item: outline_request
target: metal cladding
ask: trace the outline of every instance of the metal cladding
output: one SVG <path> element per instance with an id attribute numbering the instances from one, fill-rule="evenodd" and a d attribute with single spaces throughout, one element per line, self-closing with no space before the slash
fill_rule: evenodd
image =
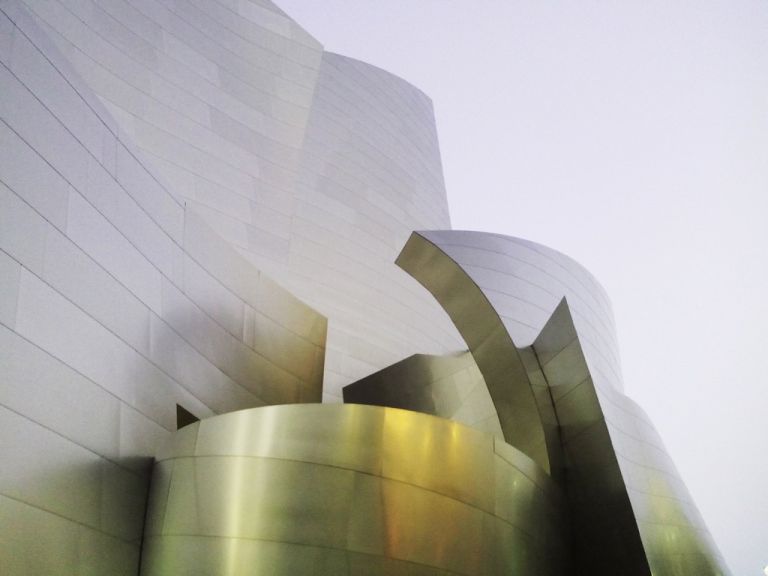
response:
<path id="1" fill-rule="evenodd" d="M 249 261 L 324 316 L 334 318 L 328 329 L 324 392 L 327 400 L 340 401 L 341 387 L 406 356 L 412 349 L 436 354 L 458 349 L 461 341 L 437 305 L 393 262 L 412 229 L 451 227 L 445 192 L 431 100 L 418 89 L 389 73 L 368 64 L 322 50 L 322 45 L 269 1 L 242 0 L 234 11 L 221 1 L 115 0 L 14 0 L 9 6 L 23 5 L 47 37 L 43 52 L 60 51 L 80 94 L 91 96 L 105 108 L 119 140 L 130 142 L 177 203 L 187 206 Z M 57 102 L 48 106 L 57 113 L 72 97 L 56 93 Z M 146 207 L 153 218 L 164 218 L 165 205 Z M 116 170 L 133 179 L 130 166 L 119 163 Z M 231 316 L 233 304 L 220 306 Z M 66 122 L 75 112 L 62 111 Z M 135 177 L 137 185 L 153 185 Z M 155 182 L 151 193 L 161 195 Z"/>
<path id="2" fill-rule="evenodd" d="M 567 302 L 563 299 L 531 347 L 533 351 L 541 373 L 549 388 L 563 454 L 563 485 L 567 496 L 570 521 L 572 527 L 574 564 L 583 574 L 649 574 L 649 568 L 643 549 L 637 524 L 604 416 L 572 322 Z M 593 552 L 599 546 L 605 546 L 600 555 Z"/>
<path id="3" fill-rule="evenodd" d="M 509 331 L 528 346 L 515 350 L 526 366 L 529 384 L 537 397 L 541 424 L 547 434 L 552 473 L 565 491 L 572 534 L 572 562 L 576 574 L 728 574 L 728 570 L 653 427 L 641 410 L 620 391 L 620 384 L 599 371 L 601 387 L 593 374 L 611 358 L 610 350 L 601 350 L 599 345 L 615 341 L 612 334 L 601 334 L 597 326 L 606 326 L 610 311 L 604 306 L 603 293 L 586 271 L 568 258 L 546 247 L 509 237 L 471 232 L 415 232 L 397 262 L 414 273 L 438 300 L 449 302 L 449 313 L 457 323 L 473 319 L 470 311 L 461 309 L 462 290 L 481 291 L 485 298 L 483 305 L 492 307 Z M 548 303 L 557 303 L 549 318 L 544 318 L 538 311 Z M 466 341 L 482 373 L 482 367 L 470 340 Z M 578 307 L 581 312 L 578 325 L 572 311 Z M 458 278 L 453 290 L 445 284 Z M 548 391 L 548 397 L 534 391 L 544 388 Z M 592 338 L 592 346 L 585 345 L 586 338 Z M 591 369 L 587 349 L 594 361 Z M 530 339 L 532 329 L 540 332 Z"/>
<path id="4" fill-rule="evenodd" d="M 446 310 L 469 347 L 488 388 L 506 441 L 520 449 L 546 470 L 550 472 L 549 448 L 534 393 L 521 357 L 498 313 L 482 291 L 458 264 L 436 246 L 418 234 L 412 234 L 397 260 L 398 265 L 422 283 Z"/>
<path id="5" fill-rule="evenodd" d="M 562 575 L 565 555 L 561 494 L 550 478 L 526 456 L 493 436 L 444 419 L 392 408 L 350 405 L 305 405 L 260 408 L 214 417 L 181 429 L 158 455 L 145 536 L 142 574 L 217 574 L 282 575 L 311 574 L 358 575 L 518 574 Z"/>
<path id="6" fill-rule="evenodd" d="M 345 387 L 343 391 L 345 403 L 385 406 L 412 410 L 457 421 L 479 430 L 485 431 L 503 440 L 504 437 L 496 410 L 482 375 L 469 350 L 451 355 L 441 356 L 417 354 Z"/>
<path id="7" fill-rule="evenodd" d="M 491 234 L 413 230 L 451 227 L 431 101 L 414 86 L 373 66 L 329 52 L 269 0 L 3 0 L 0 11 L 0 575 L 138 574 L 141 559 L 150 574 L 597 574 L 712 575 L 728 573 L 651 423 L 624 394 L 613 321 L 607 297 L 591 275 L 566 256 L 530 242 Z M 344 393 L 349 400 L 398 408 L 317 405 L 320 400 L 338 402 Z M 152 460 L 157 455 L 151 505 L 144 528 Z"/>
<path id="8" fill-rule="evenodd" d="M 375 67 L 324 52 L 321 45 L 270 2 L 242 0 L 235 9 L 220 2 L 148 0 L 10 0 L 0 3 L 0 468 L 0 574 L 136 574 L 151 461 L 159 444 L 176 428 L 176 404 L 200 418 L 257 406 L 340 398 L 342 386 L 417 351 L 442 353 L 461 348 L 460 339 L 437 304 L 393 262 L 412 228 L 450 226 L 430 100 L 416 88 Z"/>

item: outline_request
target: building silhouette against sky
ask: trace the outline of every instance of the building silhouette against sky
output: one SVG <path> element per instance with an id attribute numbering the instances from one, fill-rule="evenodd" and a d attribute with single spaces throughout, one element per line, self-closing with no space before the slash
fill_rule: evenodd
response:
<path id="1" fill-rule="evenodd" d="M 640 408 L 624 395 L 613 318 L 606 294 L 587 270 L 559 252 L 524 240 L 492 234 L 451 230 L 431 101 L 422 92 L 386 71 L 330 52 L 269 1 L 13 0 L 0 4 L 0 347 L 2 374 L 0 389 L 0 572 L 4 574 L 224 574 L 728 574 L 727 569 L 654 429 Z"/>

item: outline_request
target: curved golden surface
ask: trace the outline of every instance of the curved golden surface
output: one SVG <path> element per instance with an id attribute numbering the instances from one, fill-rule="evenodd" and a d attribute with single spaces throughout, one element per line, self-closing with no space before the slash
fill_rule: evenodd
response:
<path id="1" fill-rule="evenodd" d="M 344 387 L 343 396 L 345 403 L 363 404 L 407 409 L 456 421 L 504 439 L 497 412 L 476 362 L 468 350 L 454 354 L 441 356 L 435 355 L 416 354 Z"/>
<path id="2" fill-rule="evenodd" d="M 561 574 L 564 563 L 562 500 L 558 487 L 538 465 L 514 448 L 492 436 L 451 421 L 399 409 L 354 405 L 296 405 L 265 407 L 227 414 L 196 423 L 178 431 L 157 458 L 147 519 L 142 570 L 144 575 L 184 574 L 291 575 L 302 574 L 467 574 Z"/>
<path id="3" fill-rule="evenodd" d="M 535 284 L 518 286 L 516 273 L 526 277 L 533 274 L 505 252 L 510 246 L 496 241 L 498 237 L 473 233 L 472 250 L 463 250 L 464 233 L 446 232 L 413 233 L 398 259 L 398 264 L 423 284 L 443 306 L 463 336 L 486 383 L 506 440 L 541 462 L 546 458 L 550 474 L 564 489 L 572 535 L 572 560 L 575 573 L 595 576 L 603 574 L 685 576 L 689 574 L 721 576 L 729 572 L 650 421 L 634 403 L 621 392 L 621 383 L 599 372 L 609 366 L 611 334 L 603 334 L 591 324 L 611 328 L 598 313 L 587 314 L 591 321 L 584 320 L 585 287 L 569 291 L 581 310 L 585 339 L 578 333 L 565 296 L 544 324 L 539 313 L 530 311 L 550 301 L 568 285 L 540 278 L 538 288 L 547 294 L 526 291 Z M 404 387 L 403 380 L 389 387 L 387 380 L 409 367 L 408 377 L 435 398 L 434 383 L 404 362 L 361 381 L 357 393 L 371 401 L 388 400 L 394 390 Z M 542 328 L 531 345 L 518 350 L 504 321 L 524 318 Z M 417 409 L 431 408 L 422 395 L 406 407 Z M 591 350 L 598 381 L 594 381 L 584 346 Z M 520 296 L 521 304 L 510 307 L 508 296 Z M 542 433 L 547 445 L 537 440 Z"/>
<path id="4" fill-rule="evenodd" d="M 418 233 L 414 231 L 395 262 L 429 290 L 448 314 L 469 348 L 485 381 L 494 404 L 505 439 L 550 472 L 550 452 L 558 450 L 557 438 L 546 436 L 539 407 L 526 370 L 517 348 L 499 315 L 484 293 L 460 265 L 440 248 Z"/>
<path id="5" fill-rule="evenodd" d="M 615 388 L 598 389 L 593 382 L 567 302 L 563 298 L 532 346 L 551 391 L 567 465 L 565 490 L 568 496 L 570 522 L 574 529 L 573 560 L 584 573 L 668 576 L 721 576 L 729 573 L 694 504 L 650 422 L 639 407 Z M 601 546 L 600 555 L 594 552 Z"/>

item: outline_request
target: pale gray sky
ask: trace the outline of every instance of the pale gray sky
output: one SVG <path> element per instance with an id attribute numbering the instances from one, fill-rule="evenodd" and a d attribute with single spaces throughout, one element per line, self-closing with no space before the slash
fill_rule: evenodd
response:
<path id="1" fill-rule="evenodd" d="M 768 562 L 768 303 L 768 2 L 637 0 L 616 2 L 537 0 L 275 0 L 329 49 L 381 66 L 422 88 L 434 100 L 454 228 L 499 232 L 538 241 L 571 255 L 594 273 L 612 297 L 617 320 L 627 392 L 645 408 L 655 422 L 735 576 L 759 576 Z"/>

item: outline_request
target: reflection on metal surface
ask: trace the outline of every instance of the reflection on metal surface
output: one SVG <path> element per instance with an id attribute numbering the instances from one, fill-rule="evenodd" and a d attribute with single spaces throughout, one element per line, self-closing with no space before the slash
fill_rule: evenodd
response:
<path id="1" fill-rule="evenodd" d="M 729 572 L 647 416 L 621 392 L 621 385 L 602 376 L 605 386 L 596 387 L 568 306 L 564 296 L 530 347 L 516 348 L 497 309 L 513 293 L 520 277 L 503 277 L 508 258 L 499 248 L 507 245 L 500 236 L 471 233 L 475 257 L 482 257 L 483 269 L 495 272 L 484 279 L 484 289 L 465 268 L 425 236 L 438 238 L 453 251 L 461 254 L 461 244 L 452 244 L 452 237 L 463 238 L 462 232 L 413 233 L 397 262 L 422 283 L 444 306 L 467 343 L 486 382 L 507 442 L 530 453 L 530 429 L 545 436 L 550 474 L 564 487 L 572 534 L 573 568 L 577 574 L 604 575 L 612 574 L 682 576 L 688 574 L 723 575 Z M 354 393 L 368 401 L 392 401 L 392 391 L 410 386 L 431 392 L 435 387 L 428 371 L 414 369 L 409 359 L 353 385 Z M 404 403 L 411 409 L 432 411 L 436 408 L 418 394 Z M 509 387 L 526 408 L 516 411 L 504 411 Z M 538 419 L 534 424 L 530 399 L 523 391 L 532 391 Z M 612 335 L 603 336 L 597 333 L 595 341 L 612 342 Z M 484 237 L 488 239 L 487 254 L 480 250 Z M 575 263 L 569 261 L 570 274 L 574 274 Z M 427 365 L 437 365 L 442 360 L 432 359 Z M 596 348 L 595 357 L 608 354 Z M 548 287 L 549 298 L 558 285 Z M 399 375 L 405 382 L 392 383 Z"/>
<path id="2" fill-rule="evenodd" d="M 642 410 L 630 398 L 622 397 L 613 401 L 621 404 L 625 417 L 618 425 L 610 427 L 619 461 L 626 483 L 652 574 L 679 576 L 690 574 L 719 575 L 730 574 L 728 569 L 704 523 L 696 506 L 679 476 L 658 435 Z"/>
<path id="3" fill-rule="evenodd" d="M 650 576 L 722 575 L 729 574 L 691 501 L 643 413 L 615 387 L 595 387 L 567 301 L 563 298 L 530 346 L 518 349 L 493 323 L 493 303 L 468 286 L 469 279 L 458 274 L 437 257 L 426 244 L 409 250 L 409 262 L 448 304 L 479 350 L 440 357 L 416 354 L 345 388 L 345 401 L 368 404 L 282 406 L 237 412 L 197 422 L 179 431 L 157 456 L 145 540 L 143 573 L 228 574 L 553 574 Z M 503 369 L 522 370 L 549 446 L 548 471 L 503 439 L 494 398 L 478 364 L 482 363 L 498 387 L 520 385 L 520 378 L 503 383 Z M 482 335 L 483 318 L 496 339 L 494 347 Z M 456 423 L 461 417 L 473 428 L 491 428 L 486 432 Z M 472 307 L 480 305 L 482 314 L 472 315 Z"/>
<path id="4" fill-rule="evenodd" d="M 237 327 L 233 329 L 241 342 L 224 341 L 233 349 L 224 348 L 212 335 L 209 339 L 226 350 L 227 365 L 220 367 L 224 372 L 236 374 L 250 392 L 259 398 L 261 405 L 315 402 L 321 402 L 328 319 L 254 266 L 239 254 L 192 209 L 186 209 L 184 215 L 184 251 L 210 275 L 208 282 L 214 278 L 230 292 L 242 300 L 242 314 L 235 317 Z M 169 298 L 164 304 L 164 317 L 179 330 L 193 333 L 201 341 L 200 347 L 204 349 L 211 344 L 203 337 L 205 324 L 198 325 L 194 322 L 196 306 L 215 311 L 223 304 L 189 281 L 189 292 L 195 294 L 195 299 L 175 301 Z"/>
<path id="5" fill-rule="evenodd" d="M 565 485 L 574 537 L 573 555 L 577 566 L 588 574 L 648 574 L 670 576 L 685 576 L 690 574 L 718 576 L 729 573 L 699 514 L 650 423 L 634 402 L 613 388 L 597 390 L 589 372 L 567 302 L 563 299 L 532 346 L 551 391 L 567 464 Z M 594 554 L 599 546 L 601 554 Z"/>
<path id="6" fill-rule="evenodd" d="M 595 388 L 588 370 L 566 301 L 563 299 L 531 347 L 550 390 L 558 425 L 566 465 L 565 486 L 573 537 L 573 556 L 580 573 L 594 575 L 610 574 L 645 575 L 649 570 L 628 494 Z"/>
<path id="7" fill-rule="evenodd" d="M 437 304 L 393 265 L 394 252 L 414 228 L 450 226 L 431 103 L 419 90 L 373 66 L 329 53 L 271 2 L 15 0 L 0 2 L 0 362 L 0 575 L 136 574 L 152 455 L 173 429 L 186 425 L 158 458 L 147 530 L 146 569 L 154 573 L 425 574 L 562 573 L 567 527 L 574 524 L 580 571 L 595 574 L 713 575 L 728 573 L 685 488 L 644 412 L 622 394 L 618 349 L 608 299 L 591 275 L 563 254 L 523 240 L 473 232 L 435 231 L 413 236 L 398 262 L 429 288 L 462 332 L 471 352 L 449 357 L 414 355 L 352 387 L 357 400 L 399 406 L 454 420 L 361 406 L 277 408 L 199 422 L 193 420 L 255 406 L 319 401 L 338 398 L 340 387 L 415 352 L 445 353 L 462 348 L 459 336 Z M 574 322 L 564 307 L 546 321 L 562 296 L 568 297 Z M 538 463 L 501 441 L 502 436 Z"/>
<path id="8" fill-rule="evenodd" d="M 448 313 L 470 350 L 484 378 L 495 407 L 505 439 L 533 459 L 546 470 L 550 471 L 549 448 L 557 449 L 546 437 L 536 400 L 526 371 L 517 349 L 498 314 L 479 287 L 454 260 L 415 231 L 409 239 L 396 262 L 401 267 L 428 289 Z"/>
<path id="9" fill-rule="evenodd" d="M 533 461 L 504 442 L 455 422 L 404 410 L 356 405 L 298 405 L 252 409 L 207 419 L 178 431 L 157 458 L 147 521 L 142 574 L 404 574 L 562 574 L 566 551 L 562 535 L 562 499 L 560 490 Z"/>
<path id="10" fill-rule="evenodd" d="M 364 404 L 407 409 L 437 416 L 463 423 L 476 429 L 490 433 L 503 439 L 498 417 L 484 380 L 471 354 L 466 352 L 443 356 L 417 354 L 347 386 L 343 389 L 344 401 L 348 403 Z"/>

